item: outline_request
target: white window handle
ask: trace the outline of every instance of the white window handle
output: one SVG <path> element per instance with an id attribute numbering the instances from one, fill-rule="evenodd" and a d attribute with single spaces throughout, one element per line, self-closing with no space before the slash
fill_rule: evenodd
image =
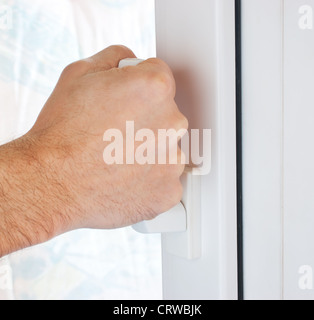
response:
<path id="1" fill-rule="evenodd" d="M 180 203 L 170 210 L 166 212 L 161 214 L 154 219 L 148 221 L 144 221 L 134 225 L 133 229 L 140 233 L 163 233 L 182 232 L 186 231 L 187 227 L 187 222 L 186 211 L 184 206 L 181 201 Z"/>
<path id="2" fill-rule="evenodd" d="M 128 59 L 121 60 L 119 63 L 119 68 L 122 68 L 128 66 L 135 66 L 144 61 L 145 60 L 134 58 L 126 58 Z"/>

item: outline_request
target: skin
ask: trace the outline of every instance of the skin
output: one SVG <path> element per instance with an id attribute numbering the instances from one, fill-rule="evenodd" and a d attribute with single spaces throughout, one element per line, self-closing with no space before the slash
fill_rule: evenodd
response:
<path id="1" fill-rule="evenodd" d="M 19 139 L 0 147 L 0 257 L 26 247 L 41 243 L 61 234 L 75 229 L 86 228 L 110 229 L 127 226 L 145 220 L 153 219 L 159 214 L 170 209 L 180 201 L 182 193 L 180 177 L 184 169 L 181 159 L 181 153 L 178 149 L 178 165 L 107 165 L 103 158 L 103 152 L 108 142 L 103 141 L 104 131 L 113 128 L 118 129 L 125 134 L 125 122 L 135 120 L 135 130 L 146 128 L 153 130 L 156 135 L 158 129 L 186 129 L 188 125 L 186 118 L 181 114 L 174 100 L 175 94 L 175 82 L 170 68 L 160 59 L 150 59 L 134 67 L 117 68 L 120 60 L 135 57 L 132 51 L 122 46 L 112 46 L 90 58 L 73 63 L 64 70 L 52 94 L 45 105 L 34 126 L 28 133 Z"/>

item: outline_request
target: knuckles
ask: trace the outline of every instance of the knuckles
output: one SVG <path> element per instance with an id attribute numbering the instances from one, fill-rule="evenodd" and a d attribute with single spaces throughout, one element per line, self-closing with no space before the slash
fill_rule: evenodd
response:
<path id="1" fill-rule="evenodd" d="M 176 129 L 175 130 L 177 134 L 180 130 L 184 130 L 180 133 L 182 139 L 182 134 L 188 130 L 189 124 L 188 120 L 187 119 L 182 113 L 177 110 L 173 113 L 172 117 L 170 114 L 169 117 L 169 125 L 168 123 L 169 128 L 174 129 Z"/>
<path id="2" fill-rule="evenodd" d="M 61 78 L 70 78 L 80 76 L 85 74 L 90 70 L 91 66 L 90 62 L 86 60 L 79 60 L 68 65 L 63 71 L 61 75 Z"/>
<path id="3" fill-rule="evenodd" d="M 189 126 L 189 123 L 187 118 L 181 113 L 180 114 L 177 121 L 176 122 L 177 127 L 179 130 L 182 129 L 187 130 Z"/>
<path id="4" fill-rule="evenodd" d="M 131 49 L 123 45 L 113 45 L 111 46 L 110 46 L 105 50 L 110 51 L 115 55 L 118 56 L 127 56 L 131 57 L 135 55 L 134 54 Z"/>
<path id="5" fill-rule="evenodd" d="M 169 73 L 163 70 L 153 70 L 151 71 L 147 71 L 143 74 L 140 82 L 142 86 L 144 86 L 143 90 L 154 96 L 157 96 L 163 98 L 163 97 L 167 97 L 171 95 L 174 97 L 175 91 L 175 82 L 173 76 Z"/>

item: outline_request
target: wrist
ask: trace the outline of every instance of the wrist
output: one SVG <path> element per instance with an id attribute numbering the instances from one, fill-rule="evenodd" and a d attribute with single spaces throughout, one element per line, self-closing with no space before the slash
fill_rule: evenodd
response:
<path id="1" fill-rule="evenodd" d="M 30 138 L 23 137 L 4 146 L 0 147 L 0 236 L 1 240 L 0 249 L 0 256 L 7 254 L 20 249 L 44 242 L 65 231 L 67 225 L 61 213 L 61 208 L 60 197 L 57 193 L 57 181 L 53 181 L 52 175 L 48 169 L 47 163 L 40 159 L 40 153 L 38 147 Z"/>

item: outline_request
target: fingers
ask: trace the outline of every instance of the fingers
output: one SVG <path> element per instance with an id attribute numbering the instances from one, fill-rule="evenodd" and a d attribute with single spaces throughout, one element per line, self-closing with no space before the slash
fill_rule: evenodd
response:
<path id="1" fill-rule="evenodd" d="M 124 68 L 124 79 L 136 83 L 136 81 L 141 85 L 145 86 L 150 85 L 151 90 L 163 96 L 165 95 L 175 97 L 176 87 L 174 76 L 169 66 L 162 60 L 156 58 L 152 58 L 142 62 L 136 66 L 128 66 Z M 103 71 L 104 72 L 118 67 L 120 61 L 127 58 L 137 58 L 132 51 L 126 47 L 122 46 L 112 46 L 91 57 L 81 61 L 88 63 L 89 67 L 88 73 L 99 72 Z M 120 71 L 119 75 L 121 75 Z"/>
<path id="2" fill-rule="evenodd" d="M 117 68 L 119 64 L 120 61 L 127 58 L 136 58 L 136 57 L 132 51 L 128 48 L 124 46 L 120 45 L 114 45 L 116 46 L 111 46 L 101 51 L 95 55 L 89 58 L 85 59 L 87 61 L 91 64 L 91 72 L 107 71 L 113 68 Z"/>
<path id="3" fill-rule="evenodd" d="M 149 71 L 150 70 L 154 70 L 167 73 L 173 77 L 173 74 L 170 68 L 163 60 L 156 58 L 150 58 L 140 63 L 140 64 L 137 66 L 143 70 Z"/>
<path id="4" fill-rule="evenodd" d="M 141 63 L 137 66 L 138 70 L 142 70 L 147 75 L 149 80 L 153 83 L 157 84 L 161 88 L 163 88 L 163 93 L 169 93 L 174 99 L 176 92 L 176 85 L 173 73 L 169 66 L 162 60 L 157 58 L 151 58 Z"/>

